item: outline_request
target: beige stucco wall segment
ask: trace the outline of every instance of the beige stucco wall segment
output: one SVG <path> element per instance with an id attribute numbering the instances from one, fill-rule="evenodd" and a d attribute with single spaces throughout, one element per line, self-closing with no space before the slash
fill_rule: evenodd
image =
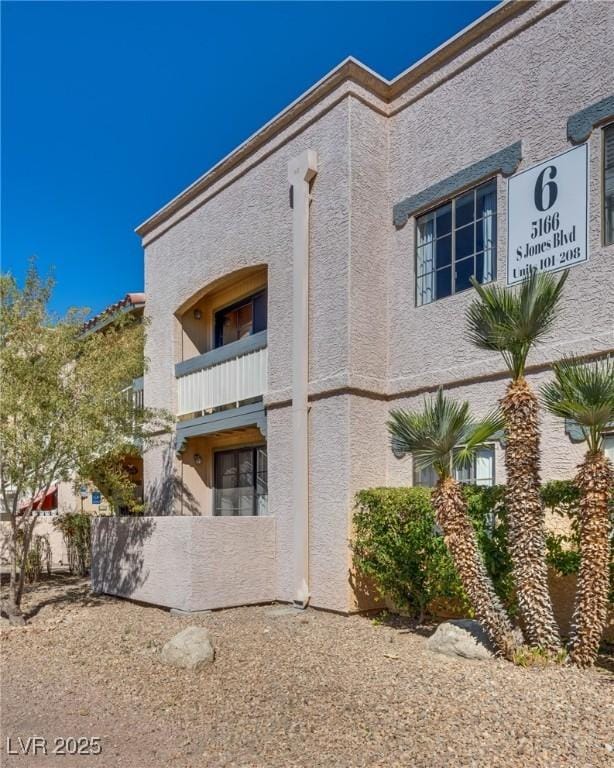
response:
<path id="1" fill-rule="evenodd" d="M 348 99 L 337 105 L 294 140 L 284 145 L 146 247 L 145 280 L 146 290 L 152 298 L 146 313 L 150 317 L 146 353 L 151 363 L 145 379 L 146 404 L 175 409 L 174 362 L 178 359 L 175 311 L 198 290 L 225 275 L 245 267 L 268 264 L 269 298 L 268 340 L 269 356 L 269 391 L 282 390 L 288 386 L 291 357 L 291 301 L 292 234 L 287 177 L 287 162 L 306 148 L 315 148 L 319 153 L 321 169 L 314 184 L 312 209 L 310 280 L 311 287 L 310 318 L 311 327 L 310 376 L 311 381 L 338 376 L 347 369 L 347 306 L 349 201 L 348 194 Z"/>
<path id="2" fill-rule="evenodd" d="M 352 97 L 349 102 L 349 151 L 350 163 L 349 192 L 351 216 L 349 230 L 350 264 L 347 287 L 347 300 L 349 307 L 349 365 L 348 386 L 385 394 L 387 385 L 388 325 L 388 283 L 387 279 L 391 236 L 388 179 L 388 119 Z"/>
<path id="3" fill-rule="evenodd" d="M 190 610 L 212 609 L 238 605 L 272 601 L 276 598 L 275 581 L 275 519 L 271 517 L 194 517 L 191 534 L 192 570 Z"/>
<path id="4" fill-rule="evenodd" d="M 344 394 L 312 403 L 309 414 L 310 439 L 309 444 L 309 582 L 311 597 L 311 605 L 338 611 L 348 611 L 347 596 L 348 574 L 347 560 L 348 546 L 348 510 L 350 502 L 350 451 L 349 414 L 350 398 Z"/>
<path id="5" fill-rule="evenodd" d="M 93 519 L 92 548 L 92 585 L 94 590 L 168 607 L 191 611 L 270 601 L 275 598 L 275 519 L 268 517 L 248 517 L 234 518 L 169 516 L 133 518 L 102 517 Z"/>
<path id="6" fill-rule="evenodd" d="M 349 396 L 341 395 L 315 402 L 310 406 L 309 419 L 309 579 L 312 606 L 341 611 L 348 611 L 348 532 L 350 501 L 350 445 Z M 274 407 L 268 413 L 268 473 L 269 511 L 276 519 L 277 585 L 276 600 L 293 601 L 293 537 L 294 515 L 291 484 L 288 479 L 292 477 L 292 420 L 290 407 Z"/>
<path id="7" fill-rule="evenodd" d="M 523 159 L 519 171 L 570 148 L 566 134 L 568 116 L 611 92 L 614 67 L 614 3 L 568 3 L 539 19 L 477 61 L 390 118 L 390 181 L 392 205 L 514 142 L 522 140 Z M 389 276 L 389 314 L 394 317 L 389 334 L 389 394 L 490 374 L 502 369 L 498 357 L 474 349 L 465 338 L 464 310 L 473 297 L 471 290 L 421 307 L 415 307 L 414 288 L 415 219 L 411 218 L 405 226 L 393 232 Z M 566 288 L 562 315 L 552 335 L 531 357 L 531 364 L 544 364 L 566 353 L 596 353 L 614 348 L 612 317 L 614 310 L 614 248 L 601 246 L 601 131 L 595 129 L 589 141 L 590 175 L 590 262 L 572 268 Z M 506 280 L 507 180 L 498 177 L 498 281 Z"/>
<path id="8" fill-rule="evenodd" d="M 295 142 L 304 143 L 303 135 L 316 123 L 322 121 L 330 111 L 334 110 L 351 95 L 369 105 L 372 109 L 383 113 L 387 113 L 387 104 L 364 85 L 350 78 L 351 66 L 341 65 L 339 70 L 345 74 L 339 78 L 336 86 L 293 118 L 292 104 L 282 113 L 283 119 L 278 127 L 269 129 L 265 126 L 248 141 L 252 151 L 244 150 L 242 144 L 162 209 L 165 213 L 160 223 L 156 223 L 159 214 L 153 216 L 151 222 L 145 222 L 137 229 L 146 247 L 174 226 L 267 159 L 273 153 L 277 153 L 287 145 Z M 295 155 L 290 148 L 289 156 Z M 199 192 L 193 191 L 202 188 Z"/>

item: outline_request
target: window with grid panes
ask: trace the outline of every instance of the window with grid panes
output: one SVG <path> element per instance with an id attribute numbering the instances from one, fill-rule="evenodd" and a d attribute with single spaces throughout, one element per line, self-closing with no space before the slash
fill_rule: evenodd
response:
<path id="1" fill-rule="evenodd" d="M 497 193 L 496 180 L 492 180 L 454 198 L 445 204 L 416 219 L 416 305 L 421 306 L 469 288 L 471 276 L 475 276 L 479 283 L 486 283 L 496 279 Z"/>

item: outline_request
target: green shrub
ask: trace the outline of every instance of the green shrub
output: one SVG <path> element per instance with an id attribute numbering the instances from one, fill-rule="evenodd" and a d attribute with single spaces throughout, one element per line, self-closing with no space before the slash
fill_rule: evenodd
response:
<path id="1" fill-rule="evenodd" d="M 353 543 L 354 563 L 358 571 L 371 578 L 379 593 L 391 599 L 398 608 L 422 616 L 431 601 L 441 598 L 454 601 L 462 608 L 468 609 L 467 601 L 442 538 L 437 531 L 434 513 L 430 503 L 430 490 L 422 488 L 377 488 L 360 492 L 357 496 L 357 511 L 354 517 L 355 535 Z M 463 490 L 487 570 L 497 593 L 511 615 L 516 613 L 516 603 L 511 560 L 507 545 L 508 527 L 504 500 L 505 486 L 483 487 L 465 485 Z M 549 534 L 548 539 L 548 562 L 558 573 L 575 573 L 580 562 L 574 533 L 568 538 Z M 542 493 L 545 505 L 574 521 L 579 492 L 570 481 L 554 481 L 543 486 Z"/>
<path id="2" fill-rule="evenodd" d="M 54 520 L 54 526 L 62 532 L 68 555 L 68 565 L 70 573 L 76 573 L 80 575 L 86 575 L 89 571 L 91 559 L 91 516 L 83 513 L 65 513 Z"/>
<path id="3" fill-rule="evenodd" d="M 380 595 L 388 598 L 400 609 L 422 618 L 432 600 L 449 600 L 465 611 L 469 606 L 442 537 L 438 532 L 430 499 L 430 489 L 415 488 L 378 488 L 362 491 L 356 496 L 357 508 L 354 518 L 353 560 L 357 571 L 370 578 Z M 491 577 L 496 591 L 511 615 L 517 612 L 511 560 L 507 546 L 508 526 L 504 500 L 505 486 L 481 487 L 466 485 L 463 490 L 487 570 Z M 579 562 L 577 514 L 579 492 L 571 481 L 553 481 L 542 486 L 542 496 L 545 506 L 570 520 L 570 533 L 566 535 L 547 533 L 547 563 L 558 573 L 564 575 L 578 572 Z M 614 598 L 614 550 L 611 565 L 611 585 Z"/>
<path id="4" fill-rule="evenodd" d="M 543 485 L 541 489 L 541 494 L 544 505 L 556 511 L 562 515 L 572 515 L 576 513 L 577 508 L 580 497 L 580 493 L 573 481 L 567 480 L 557 480 L 555 481 L 550 481 Z"/>
<path id="5" fill-rule="evenodd" d="M 428 489 L 420 488 L 374 488 L 357 493 L 357 510 L 354 516 L 353 560 L 358 571 L 371 578 L 380 595 L 391 599 L 398 608 L 422 619 L 430 602 L 439 598 L 463 601 L 464 594 L 442 537 L 437 532 Z"/>
<path id="6" fill-rule="evenodd" d="M 51 549 L 49 539 L 47 534 L 34 534 L 27 553 L 24 557 L 24 534 L 21 529 L 17 534 L 16 540 L 17 552 L 17 562 L 24 571 L 26 580 L 30 583 L 34 583 L 38 581 L 45 567 L 48 576 L 51 572 Z"/>
<path id="7" fill-rule="evenodd" d="M 542 486 L 542 496 L 545 506 L 569 521 L 569 534 L 560 534 L 549 531 L 546 536 L 547 556 L 548 565 L 557 573 L 561 575 L 569 575 L 578 573 L 580 565 L 578 507 L 581 493 L 572 481 L 552 481 Z M 610 583 L 609 602 L 614 605 L 614 546 L 610 553 Z M 611 509 L 611 520 L 614 525 L 614 504 Z"/>
<path id="8" fill-rule="evenodd" d="M 473 523 L 486 568 L 492 580 L 495 590 L 507 609 L 510 615 L 515 615 L 517 608 L 515 594 L 515 587 L 512 575 L 512 563 L 507 544 L 508 530 L 507 513 L 504 502 L 505 486 L 499 485 L 488 487 L 465 485 L 463 490 L 468 506 L 468 513 Z"/>

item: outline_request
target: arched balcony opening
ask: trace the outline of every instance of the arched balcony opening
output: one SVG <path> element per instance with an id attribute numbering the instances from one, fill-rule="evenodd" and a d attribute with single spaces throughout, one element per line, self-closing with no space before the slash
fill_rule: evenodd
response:
<path id="1" fill-rule="evenodd" d="M 195 294 L 179 308 L 175 314 L 179 322 L 181 339 L 175 370 L 177 385 L 178 419 L 184 421 L 210 417 L 223 410 L 236 409 L 235 417 L 243 415 L 242 409 L 249 409 L 262 400 L 267 384 L 267 266 L 261 265 L 240 270 L 222 277 Z"/>
<path id="2" fill-rule="evenodd" d="M 245 268 L 224 276 L 209 284 L 194 295 L 175 312 L 181 328 L 181 340 L 177 363 L 208 352 L 265 330 L 267 326 L 267 265 L 260 266 Z"/>

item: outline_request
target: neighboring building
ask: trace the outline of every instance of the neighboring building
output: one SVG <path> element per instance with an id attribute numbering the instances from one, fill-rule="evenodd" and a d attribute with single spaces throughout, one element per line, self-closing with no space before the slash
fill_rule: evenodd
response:
<path id="1" fill-rule="evenodd" d="M 572 352 L 599 358 L 614 351 L 614 3 L 505 2 L 390 82 L 349 58 L 137 229 L 144 245 L 148 327 L 145 405 L 174 411 L 178 422 L 172 438 L 144 458 L 145 499 L 151 516 L 141 521 L 102 520 L 96 529 L 94 584 L 103 590 L 189 611 L 277 599 L 345 612 L 367 605 L 352 576 L 349 543 L 355 492 L 366 487 L 430 482 L 429 474 L 413 472 L 411 458 L 398 458 L 391 452 L 385 423 L 391 407 L 415 407 L 439 386 L 484 414 L 503 393 L 508 376 L 498 355 L 477 350 L 466 339 L 464 313 L 474 294 L 468 280 L 473 273 L 483 282 L 517 283 L 531 265 L 541 270 L 571 266 L 561 317 L 552 336 L 532 355 L 528 379 L 536 389 L 549 375 L 550 362 Z M 571 477 L 584 449 L 572 427 L 543 414 L 543 479 Z M 462 479 L 485 484 L 505 481 L 501 445 L 492 444 Z"/>
<path id="2" fill-rule="evenodd" d="M 39 518 L 36 524 L 35 535 L 46 535 L 50 542 L 53 567 L 67 565 L 66 549 L 61 533 L 54 528 L 52 518 L 64 513 L 81 511 L 93 515 L 112 515 L 112 506 L 92 481 L 84 481 L 78 488 L 73 481 L 58 480 L 51 484 L 45 495 L 35 500 Z M 108 307 L 85 323 L 83 327 L 84 333 L 102 332 L 120 314 L 127 313 L 142 320 L 145 304 L 145 293 L 132 292 L 125 295 L 123 299 Z M 129 454 L 123 458 L 123 463 L 134 485 L 135 497 L 141 502 L 143 497 L 143 465 L 142 456 Z M 4 565 L 8 560 L 8 537 L 10 513 L 0 501 L 0 564 Z M 137 406 L 143 404 L 143 378 L 134 380 L 125 390 L 125 396 L 133 398 Z M 19 505 L 21 509 L 27 508 L 31 498 L 24 498 Z"/>
<path id="3" fill-rule="evenodd" d="M 52 489 L 55 493 L 55 507 L 41 514 L 51 515 L 71 511 L 83 511 L 89 514 L 112 514 L 112 506 L 92 481 L 87 480 L 76 489 L 74 482 L 60 482 Z M 145 308 L 145 294 L 141 292 L 129 292 L 120 300 L 109 306 L 88 320 L 83 327 L 84 334 L 95 333 L 104 333 L 105 329 L 121 315 L 129 315 L 141 322 Z M 134 484 L 135 497 L 142 501 L 143 495 L 143 464 L 142 457 L 137 452 L 125 456 L 124 464 Z M 123 390 L 126 397 L 133 398 L 136 405 L 143 406 L 143 377 L 136 379 Z"/>

